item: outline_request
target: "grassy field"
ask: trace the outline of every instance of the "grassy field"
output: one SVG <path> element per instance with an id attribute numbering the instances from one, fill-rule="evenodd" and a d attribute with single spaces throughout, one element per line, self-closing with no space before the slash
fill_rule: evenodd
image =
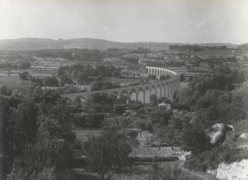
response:
<path id="1" fill-rule="evenodd" d="M 62 66 L 76 64 L 73 62 L 69 61 L 59 58 L 39 58 L 35 60 L 37 61 L 31 62 L 31 68 L 27 69 L 12 69 L 10 72 L 10 76 L 7 74 L 9 70 L 8 68 L 0 70 L 0 84 L 18 83 L 17 84 L 21 83 L 18 72 L 19 73 L 20 72 L 28 71 L 27 72 L 34 77 L 38 77 L 43 78 L 52 76 L 56 74 L 57 73 L 57 69 L 62 65 Z M 21 62 L 16 62 L 12 64 L 18 64 Z"/>
<path id="2" fill-rule="evenodd" d="M 0 77 L 0 85 L 6 85 L 17 84 L 21 84 L 22 82 L 18 76 L 14 77 Z"/>

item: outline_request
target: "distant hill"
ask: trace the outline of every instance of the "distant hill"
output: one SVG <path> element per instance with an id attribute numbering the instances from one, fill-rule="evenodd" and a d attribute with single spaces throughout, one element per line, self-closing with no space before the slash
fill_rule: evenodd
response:
<path id="1" fill-rule="evenodd" d="M 99 39 L 83 38 L 76 39 L 62 40 L 63 39 L 57 40 L 50 39 L 36 38 L 24 38 L 20 39 L 14 39 L 0 40 L 0 49 L 9 50 L 27 50 L 50 49 L 71 49 L 75 48 L 81 49 L 85 48 L 92 49 L 100 49 L 117 48 L 121 48 L 136 49 L 139 47 L 147 48 L 151 48 L 152 50 L 161 49 L 168 49 L 169 45 L 181 45 L 184 43 L 174 43 L 142 42 L 126 43 L 120 42 L 116 42 Z M 198 44 L 196 45 L 207 46 L 226 46 L 229 48 L 237 48 L 238 45 L 226 43 L 212 43 L 210 44 Z"/>

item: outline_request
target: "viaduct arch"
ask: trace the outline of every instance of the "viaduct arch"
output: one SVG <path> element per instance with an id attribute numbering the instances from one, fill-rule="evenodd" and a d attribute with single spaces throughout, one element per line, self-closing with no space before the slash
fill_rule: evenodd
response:
<path id="1" fill-rule="evenodd" d="M 155 94 L 157 98 L 168 97 L 172 96 L 176 90 L 180 88 L 180 77 L 178 73 L 164 68 L 146 66 L 147 69 L 149 74 L 154 75 L 159 79 L 161 75 L 170 75 L 171 78 L 164 80 L 154 82 L 149 84 L 145 84 L 133 86 L 105 90 L 79 93 L 68 94 L 64 94 L 60 96 L 70 101 L 71 102 L 79 102 L 77 101 L 83 102 L 87 101 L 88 97 L 93 94 L 98 93 L 104 93 L 110 96 L 113 95 L 117 97 L 123 96 L 127 96 L 130 100 L 135 101 L 139 101 L 143 103 L 148 104 L 150 103 L 150 96 Z"/>

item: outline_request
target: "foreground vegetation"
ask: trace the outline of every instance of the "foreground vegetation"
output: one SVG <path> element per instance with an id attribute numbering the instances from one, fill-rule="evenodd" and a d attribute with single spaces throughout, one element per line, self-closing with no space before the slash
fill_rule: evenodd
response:
<path id="1" fill-rule="evenodd" d="M 137 102 L 128 102 L 126 97 L 117 98 L 113 96 L 109 97 L 105 94 L 93 94 L 86 103 L 77 102 L 73 106 L 60 98 L 58 91 L 42 91 L 38 83 L 26 83 L 13 87 L 3 86 L 0 93 L 1 117 L 1 162 L 3 169 L 3 180 L 8 174 L 8 179 L 15 180 L 23 179 L 27 180 L 36 179 L 40 180 L 47 179 L 53 180 L 60 179 L 61 172 L 77 167 L 75 163 L 77 152 L 81 155 L 85 161 L 79 165 L 93 178 L 112 179 L 124 172 L 132 171 L 132 163 L 128 157 L 134 148 L 139 145 L 136 139 L 140 130 L 146 130 L 153 134 L 151 141 L 146 144 L 156 143 L 160 146 L 179 146 L 186 151 L 191 151 L 192 155 L 187 160 L 184 166 L 192 170 L 201 170 L 214 169 L 222 162 L 231 162 L 239 160 L 248 156 L 238 149 L 237 137 L 244 132 L 240 124 L 246 124 L 248 112 L 248 91 L 245 85 L 235 88 L 232 84 L 241 84 L 247 81 L 247 72 L 243 70 L 230 70 L 226 65 L 215 70 L 214 74 L 203 77 L 195 77 L 188 87 L 179 91 L 175 92 L 172 101 L 165 98 L 161 99 L 151 96 L 151 102 L 148 106 Z M 213 146 L 207 134 L 208 130 L 215 123 L 233 124 L 236 129 L 234 136 L 226 142 L 225 146 Z M 196 177 L 189 177 L 177 168 L 171 167 L 161 167 L 155 165 L 145 173 L 147 179 L 193 179 Z M 75 133 L 75 128 L 96 128 L 100 131 L 94 136 L 85 138 L 85 142 L 79 142 Z M 157 107 L 160 102 L 164 102 L 169 106 L 163 107 Z M 135 128 L 139 132 L 130 130 Z"/>

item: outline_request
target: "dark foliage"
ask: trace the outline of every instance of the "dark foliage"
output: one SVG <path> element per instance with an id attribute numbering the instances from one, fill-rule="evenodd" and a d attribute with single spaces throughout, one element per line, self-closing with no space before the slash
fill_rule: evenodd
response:
<path id="1" fill-rule="evenodd" d="M 29 97 L 28 94 L 19 99 L 17 99 L 12 96 L 8 97 L 4 96 L 0 96 L 1 108 L 1 139 L 0 143 L 2 157 L 1 158 L 1 175 L 5 178 L 4 176 L 12 172 L 11 178 L 14 179 L 32 179 L 41 175 L 48 168 L 49 170 L 62 168 L 69 164 L 74 147 L 75 134 L 72 130 L 72 118 L 70 114 L 70 109 L 66 103 L 62 100 L 53 102 L 53 104 L 47 103 L 44 101 L 40 104 L 36 104 L 33 98 Z"/>
<path id="2" fill-rule="evenodd" d="M 104 132 L 101 136 L 96 137 L 92 137 L 85 143 L 84 147 L 84 151 L 87 158 L 88 168 L 92 171 L 96 173 L 100 176 L 102 180 L 106 179 L 110 179 L 114 173 L 121 170 L 130 164 L 128 160 L 128 156 L 132 149 L 130 145 L 129 140 L 123 135 L 118 133 L 117 130 L 113 129 L 112 130 L 108 129 L 110 130 Z"/>
<path id="3" fill-rule="evenodd" d="M 204 129 L 199 126 L 193 125 L 186 123 L 183 129 L 181 137 L 182 139 L 182 148 L 186 151 L 191 151 L 192 154 L 195 155 L 211 149 L 210 139 L 206 134 L 204 130 Z"/>
<path id="4" fill-rule="evenodd" d="M 20 69 L 27 69 L 31 67 L 31 64 L 28 62 L 23 62 L 22 64 L 21 62 Z"/>
<path id="5" fill-rule="evenodd" d="M 103 90 L 110 89 L 119 88 L 120 86 L 121 85 L 110 83 L 112 82 L 106 81 L 94 81 L 90 83 L 91 87 L 91 90 L 94 91 Z"/>
<path id="6" fill-rule="evenodd" d="M 240 151 L 238 148 L 232 147 L 226 145 L 224 146 L 221 145 L 216 147 L 208 151 L 205 151 L 199 154 L 192 156 L 186 161 L 185 166 L 185 167 L 190 169 L 191 170 L 201 171 L 205 171 L 208 169 L 215 169 L 217 168 L 219 164 L 224 162 L 227 163 L 231 163 L 238 160 L 239 155 Z"/>
<path id="7" fill-rule="evenodd" d="M 19 75 L 20 79 L 23 80 L 28 80 L 29 73 L 26 71 L 22 72 L 20 72 Z"/>

